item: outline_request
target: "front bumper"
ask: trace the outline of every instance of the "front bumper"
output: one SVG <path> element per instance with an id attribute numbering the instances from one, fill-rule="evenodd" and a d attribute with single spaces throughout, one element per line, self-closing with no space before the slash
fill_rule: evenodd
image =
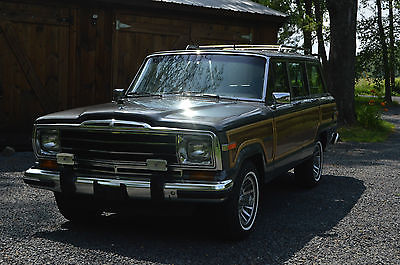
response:
<path id="1" fill-rule="evenodd" d="M 226 199 L 233 186 L 233 180 L 217 181 L 185 181 L 178 182 L 167 182 L 163 183 L 162 187 L 156 187 L 161 190 L 163 200 L 198 201 L 218 202 Z M 150 180 L 124 180 L 112 178 L 102 178 L 90 176 L 76 176 L 74 179 L 74 192 L 78 194 L 96 195 L 96 187 L 112 188 L 122 190 L 125 195 L 130 199 L 152 199 L 154 192 L 151 191 L 155 189 Z M 24 182 L 33 187 L 45 189 L 56 192 L 61 192 L 62 190 L 59 171 L 53 171 L 36 168 L 33 167 L 25 171 Z"/>

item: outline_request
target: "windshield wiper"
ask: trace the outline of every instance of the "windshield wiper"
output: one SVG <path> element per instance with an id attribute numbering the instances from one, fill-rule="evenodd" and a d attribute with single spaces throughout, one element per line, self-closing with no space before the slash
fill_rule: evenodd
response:
<path id="1" fill-rule="evenodd" d="M 153 93 L 147 92 L 132 92 L 127 94 L 127 97 L 154 97 L 152 96 L 162 97 L 162 94 Z"/>
<path id="2" fill-rule="evenodd" d="M 199 91 L 173 91 L 171 92 L 165 92 L 162 94 L 167 95 L 177 95 L 190 97 L 191 96 L 196 96 L 202 93 Z"/>
<path id="3" fill-rule="evenodd" d="M 205 97 L 214 98 L 218 100 L 220 99 L 220 96 L 216 94 L 205 93 L 203 94 L 199 94 L 195 96 Z"/>
<path id="4" fill-rule="evenodd" d="M 204 97 L 213 98 L 219 100 L 221 97 L 218 95 L 217 94 L 203 93 L 200 91 L 182 91 L 178 92 L 168 92 L 163 94 L 169 94 L 180 95 L 186 97 Z"/>

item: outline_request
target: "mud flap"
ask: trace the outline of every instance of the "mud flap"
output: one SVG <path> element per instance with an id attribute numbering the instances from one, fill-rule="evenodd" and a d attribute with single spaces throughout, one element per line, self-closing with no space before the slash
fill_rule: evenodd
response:
<path id="1" fill-rule="evenodd" d="M 72 166 L 68 166 L 64 165 L 60 167 L 60 185 L 62 193 L 71 194 L 75 193 L 76 189 L 75 184 L 76 178 L 74 175 L 73 168 Z"/>

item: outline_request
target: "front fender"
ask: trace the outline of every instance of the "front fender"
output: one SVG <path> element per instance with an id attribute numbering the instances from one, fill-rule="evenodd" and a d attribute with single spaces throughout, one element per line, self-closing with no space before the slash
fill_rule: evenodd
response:
<path id="1" fill-rule="evenodd" d="M 249 160 L 255 164 L 259 171 L 260 175 L 263 179 L 260 182 L 262 183 L 267 167 L 267 163 L 265 153 L 263 148 L 261 144 L 256 142 L 256 143 L 249 144 L 239 149 L 235 159 L 235 162 L 231 168 L 227 171 L 228 177 L 235 181 L 239 171 L 245 161 Z"/>

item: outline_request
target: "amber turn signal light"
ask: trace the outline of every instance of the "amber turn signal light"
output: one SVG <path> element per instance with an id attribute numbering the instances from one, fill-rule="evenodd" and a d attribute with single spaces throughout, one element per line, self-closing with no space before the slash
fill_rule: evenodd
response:
<path id="1" fill-rule="evenodd" d="M 43 159 L 39 160 L 39 162 L 40 168 L 45 169 L 51 169 L 53 170 L 58 168 L 57 162 L 53 160 L 44 160 Z"/>
<path id="2" fill-rule="evenodd" d="M 189 171 L 188 174 L 190 179 L 193 180 L 214 180 L 215 174 L 215 172 L 211 171 Z"/>

